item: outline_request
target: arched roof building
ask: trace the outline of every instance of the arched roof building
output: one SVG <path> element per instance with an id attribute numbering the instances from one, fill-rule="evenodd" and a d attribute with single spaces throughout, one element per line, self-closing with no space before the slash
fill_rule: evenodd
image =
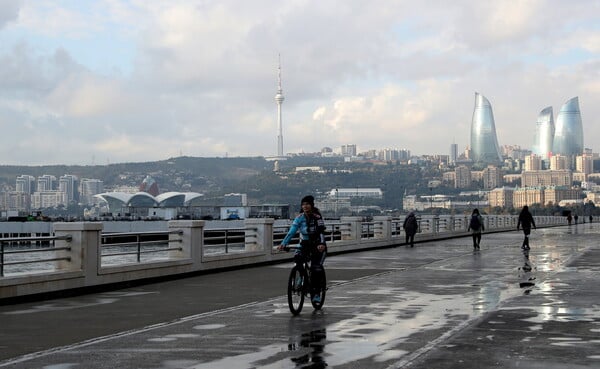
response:
<path id="1" fill-rule="evenodd" d="M 199 205 L 199 201 L 203 198 L 202 194 L 191 192 L 182 193 L 180 192 L 169 192 L 161 194 L 155 197 L 146 192 L 139 192 L 134 194 L 121 192 L 105 192 L 94 196 L 105 201 L 108 205 L 109 211 L 113 213 L 124 213 L 133 208 L 173 208 L 193 206 Z"/>

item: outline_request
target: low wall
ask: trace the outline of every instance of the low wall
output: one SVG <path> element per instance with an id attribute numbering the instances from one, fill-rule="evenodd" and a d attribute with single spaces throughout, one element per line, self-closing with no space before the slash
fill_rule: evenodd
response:
<path id="1" fill-rule="evenodd" d="M 273 219 L 248 219 L 244 222 L 245 240 L 242 250 L 226 253 L 207 254 L 204 247 L 205 220 L 177 220 L 168 222 L 169 236 L 169 245 L 174 245 L 166 260 L 138 263 L 123 264 L 107 266 L 102 264 L 101 241 L 103 222 L 54 223 L 53 232 L 56 237 L 55 248 L 66 248 L 56 253 L 62 260 L 56 262 L 56 270 L 51 272 L 11 275 L 0 277 L 0 303 L 6 303 L 20 297 L 69 291 L 83 292 L 94 287 L 123 285 L 127 283 L 140 283 L 158 278 L 171 277 L 264 263 L 280 262 L 291 258 L 291 254 L 274 250 L 284 234 L 276 232 Z M 332 232 L 327 251 L 332 254 L 403 245 L 404 235 L 402 228 L 402 219 L 382 216 L 365 223 L 360 217 L 344 217 L 339 222 L 328 224 Z M 467 236 L 468 216 L 425 217 L 419 219 L 420 231 L 415 238 L 415 242 L 427 242 L 439 239 Z M 516 216 L 484 216 L 485 232 L 498 232 L 516 230 Z M 535 217 L 538 227 L 565 225 L 565 220 L 561 217 Z"/>

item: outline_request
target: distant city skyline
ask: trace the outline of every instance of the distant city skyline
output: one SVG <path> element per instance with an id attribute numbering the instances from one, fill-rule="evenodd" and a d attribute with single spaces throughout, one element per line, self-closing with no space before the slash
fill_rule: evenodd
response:
<path id="1" fill-rule="evenodd" d="M 455 142 L 461 152 L 469 144 L 474 90 L 492 100 L 498 144 L 533 148 L 538 113 L 547 106 L 560 107 L 571 96 L 578 96 L 585 137 L 600 136 L 600 103 L 600 8 L 594 0 L 567 2 L 558 0 L 485 2 L 424 0 L 420 2 L 337 0 L 323 2 L 315 0 L 282 2 L 266 0 L 260 2 L 175 0 L 167 2 L 104 0 L 90 2 L 21 0 L 4 2 L 0 14 L 0 165 L 97 164 L 152 161 L 181 156 L 205 157 L 272 156 L 277 154 L 278 107 L 273 103 L 274 77 L 280 53 L 285 69 L 284 153 L 316 152 L 323 148 L 355 143 L 359 152 L 379 148 L 406 148 L 415 154 L 448 154 L 450 145 Z M 584 144 L 598 152 L 592 139 Z"/>

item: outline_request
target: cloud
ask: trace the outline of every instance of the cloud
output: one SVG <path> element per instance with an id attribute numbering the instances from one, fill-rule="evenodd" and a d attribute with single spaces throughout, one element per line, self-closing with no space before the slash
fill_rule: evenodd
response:
<path id="1" fill-rule="evenodd" d="M 204 2 L 188 0 L 162 2 L 102 0 L 90 6 L 58 1 L 13 3 L 13 8 L 0 7 L 0 30 L 4 46 L 0 51 L 0 124 L 7 134 L 0 137 L 0 156 L 9 157 L 10 150 L 36 135 L 57 142 L 71 142 L 60 154 L 47 155 L 33 148 L 16 161 L 34 163 L 55 160 L 76 162 L 81 152 L 114 161 L 152 160 L 171 155 L 272 155 L 276 151 L 277 119 L 274 97 L 277 86 L 277 56 L 281 52 L 284 101 L 283 108 L 284 150 L 318 151 L 322 147 L 353 143 L 364 149 L 388 147 L 407 148 L 416 153 L 445 153 L 453 139 L 461 148 L 468 145 L 474 92 L 479 91 L 492 101 L 500 143 L 530 146 L 535 119 L 540 109 L 551 104 L 556 109 L 569 98 L 579 94 L 586 134 L 600 134 L 590 120 L 600 113 L 596 103 L 600 83 L 598 9 L 595 2 L 532 1 L 486 2 L 429 0 L 421 2 L 377 0 L 371 2 L 298 0 L 279 2 L 269 0 Z"/>
<path id="2" fill-rule="evenodd" d="M 21 1 L 17 0 L 0 0 L 0 29 L 2 29 L 5 25 L 18 19 L 20 7 L 21 7 Z"/>
<path id="3" fill-rule="evenodd" d="M 116 81 L 112 80 L 102 79 L 89 74 L 82 74 L 80 75 L 73 75 L 68 78 L 61 81 L 46 98 L 47 103 L 53 110 L 71 118 L 86 118 L 98 116 L 104 116 L 125 111 L 131 102 L 125 92 L 125 88 Z"/>

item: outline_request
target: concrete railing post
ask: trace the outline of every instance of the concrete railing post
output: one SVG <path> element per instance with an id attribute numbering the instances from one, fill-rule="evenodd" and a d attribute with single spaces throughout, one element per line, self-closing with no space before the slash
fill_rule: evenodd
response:
<path id="1" fill-rule="evenodd" d="M 341 217 L 340 220 L 342 222 L 342 226 L 341 230 L 342 234 L 342 240 L 347 241 L 345 240 L 361 241 L 362 225 L 362 217 L 352 216 L 348 217 Z"/>
<path id="2" fill-rule="evenodd" d="M 74 271 L 83 270 L 86 280 L 91 280 L 92 283 L 97 278 L 99 270 L 101 266 L 101 252 L 100 248 L 101 242 L 101 232 L 104 225 L 100 222 L 80 222 L 64 223 L 61 222 L 52 224 L 55 237 L 63 237 L 70 236 L 70 241 L 62 240 L 55 241 L 56 248 L 65 247 L 71 247 L 70 251 L 62 250 L 57 252 L 57 257 L 70 257 L 70 261 L 58 261 L 56 266 L 59 270 L 68 271 Z"/>
<path id="3" fill-rule="evenodd" d="M 273 238 L 273 229 L 274 219 L 270 218 L 250 218 L 245 220 L 245 251 L 264 251 L 266 255 L 270 255 L 274 245 Z"/>
<path id="4" fill-rule="evenodd" d="M 192 259 L 195 266 L 199 267 L 201 263 L 202 257 L 204 238 L 204 231 L 205 221 L 201 220 L 172 220 L 168 222 L 168 228 L 169 232 L 179 232 L 180 234 L 174 233 L 169 235 L 169 248 L 180 246 L 181 250 L 173 250 L 169 252 L 169 259 Z"/>
<path id="5" fill-rule="evenodd" d="M 438 234 L 439 232 L 439 226 L 440 220 L 438 216 L 436 215 L 432 217 L 431 222 L 431 233 L 434 234 Z"/>
<path id="6" fill-rule="evenodd" d="M 374 216 L 373 220 L 375 224 L 374 232 L 375 230 L 374 237 L 376 239 L 380 239 L 391 240 L 392 236 L 392 216 Z"/>

